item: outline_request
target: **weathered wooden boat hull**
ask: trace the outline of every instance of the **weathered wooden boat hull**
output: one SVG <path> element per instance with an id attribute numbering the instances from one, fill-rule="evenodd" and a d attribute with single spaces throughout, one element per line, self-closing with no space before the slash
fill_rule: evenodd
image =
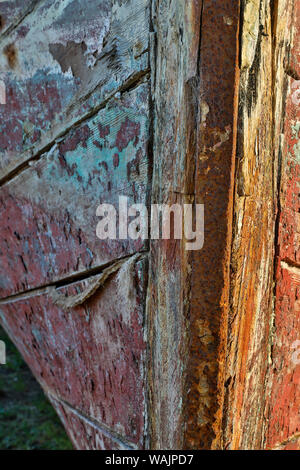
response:
<path id="1" fill-rule="evenodd" d="M 6 89 L 5 103 L 0 104 L 0 217 L 0 321 L 25 358 L 57 412 L 77 449 L 299 449 L 300 416 L 299 363 L 300 336 L 299 163 L 300 7 L 298 0 L 225 1 L 75 0 L 35 0 L 23 2 L 12 0 L 0 4 L 0 78 Z M 187 240 L 98 239 L 96 235 L 98 204 L 108 203 L 118 207 L 120 195 L 128 198 L 129 204 L 205 204 L 204 246 L 201 250 L 187 251 Z"/>

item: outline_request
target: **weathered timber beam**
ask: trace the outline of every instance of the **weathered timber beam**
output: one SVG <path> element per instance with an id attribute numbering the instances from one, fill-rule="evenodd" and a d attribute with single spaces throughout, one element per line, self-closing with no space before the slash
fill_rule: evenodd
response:
<path id="1" fill-rule="evenodd" d="M 281 295 L 290 297 L 289 313 L 293 316 L 293 298 L 296 294 L 296 285 L 286 279 L 287 292 L 281 287 L 276 288 L 277 280 L 278 247 L 282 242 L 278 242 L 280 207 L 287 205 L 287 214 L 291 204 L 287 201 L 280 202 L 282 190 L 282 182 L 292 170 L 285 156 L 284 142 L 286 134 L 285 120 L 289 78 L 286 72 L 293 40 L 294 2 L 287 0 L 262 1 L 242 1 L 241 49 L 240 60 L 241 74 L 239 92 L 238 144 L 235 183 L 233 236 L 231 268 L 230 312 L 228 334 L 226 374 L 224 385 L 226 392 L 223 416 L 223 447 L 230 449 L 261 449 L 274 444 L 273 438 L 266 443 L 270 430 L 269 419 L 274 424 L 277 420 L 275 410 L 269 412 L 270 402 L 270 375 L 274 367 L 274 345 L 280 341 L 276 311 L 280 310 Z M 294 234 L 297 229 L 294 221 L 280 233 Z M 285 242 L 282 246 L 288 246 L 290 251 L 299 252 L 299 246 Z M 285 361 L 284 355 L 277 355 L 277 362 Z M 292 400 L 296 404 L 298 399 L 295 395 Z M 295 193 L 295 187 L 290 191 Z"/>
<path id="2" fill-rule="evenodd" d="M 150 345 L 150 403 L 151 447 L 164 449 L 181 448 L 208 448 L 220 446 L 220 429 L 223 391 L 227 321 L 229 305 L 229 271 L 232 207 L 236 136 L 238 69 L 239 2 L 223 1 L 217 2 L 196 0 L 187 2 L 153 2 L 152 18 L 156 41 L 154 67 L 152 81 L 154 85 L 154 152 L 152 201 L 156 203 L 201 203 L 205 205 L 205 242 L 202 250 L 188 253 L 185 249 L 185 242 L 173 241 L 152 241 L 150 250 L 150 286 L 148 298 Z"/>
<path id="3" fill-rule="evenodd" d="M 13 0 L 8 2 L 1 2 L 0 9 L 0 42 L 11 34 L 22 22 L 28 15 L 32 14 L 37 6 L 45 0 Z M 1 42 L 0 45 L 1 48 Z"/>

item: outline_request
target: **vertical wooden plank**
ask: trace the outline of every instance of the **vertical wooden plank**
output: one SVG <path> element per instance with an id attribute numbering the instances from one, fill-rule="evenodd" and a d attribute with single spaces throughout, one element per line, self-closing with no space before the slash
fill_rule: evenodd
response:
<path id="1" fill-rule="evenodd" d="M 49 395 L 48 397 L 53 406 L 60 418 L 74 446 L 78 450 L 129 450 L 134 448 L 131 447 L 117 437 L 112 435 L 107 431 L 98 426 L 97 424 L 86 417 L 83 417 L 74 410 L 56 400 Z"/>
<path id="2" fill-rule="evenodd" d="M 0 213 L 1 217 L 0 234 L 0 296 L 4 297 L 53 283 L 65 278 L 87 272 L 91 269 L 100 267 L 117 259 L 147 248 L 147 241 L 142 240 L 98 239 L 96 232 L 97 225 L 100 219 L 96 214 L 99 204 L 111 203 L 119 213 L 119 196 L 128 196 L 128 205 L 135 203 L 147 203 L 151 180 L 149 156 L 149 111 L 148 107 L 149 87 L 147 81 L 129 92 L 110 102 L 92 118 L 84 121 L 81 125 L 71 129 L 51 150 L 0 188 Z"/>

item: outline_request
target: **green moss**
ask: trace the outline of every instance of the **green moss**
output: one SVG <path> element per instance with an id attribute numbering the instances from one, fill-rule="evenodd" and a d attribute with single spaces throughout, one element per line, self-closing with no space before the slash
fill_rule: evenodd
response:
<path id="1" fill-rule="evenodd" d="M 0 365 L 0 449 L 33 450 L 66 450 L 73 448 L 59 419 L 51 405 L 46 398 L 37 382 L 34 378 L 18 351 L 0 326 L 0 339 L 6 343 L 6 351 L 7 361 L 6 365 Z"/>

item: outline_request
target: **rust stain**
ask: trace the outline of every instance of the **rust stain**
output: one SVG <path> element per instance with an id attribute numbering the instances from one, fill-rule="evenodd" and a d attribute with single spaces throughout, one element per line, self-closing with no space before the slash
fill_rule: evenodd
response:
<path id="1" fill-rule="evenodd" d="M 8 44 L 3 50 L 4 53 L 7 59 L 7 62 L 10 68 L 13 69 L 16 67 L 17 61 L 17 51 L 15 46 L 12 42 L 11 44 Z"/>

